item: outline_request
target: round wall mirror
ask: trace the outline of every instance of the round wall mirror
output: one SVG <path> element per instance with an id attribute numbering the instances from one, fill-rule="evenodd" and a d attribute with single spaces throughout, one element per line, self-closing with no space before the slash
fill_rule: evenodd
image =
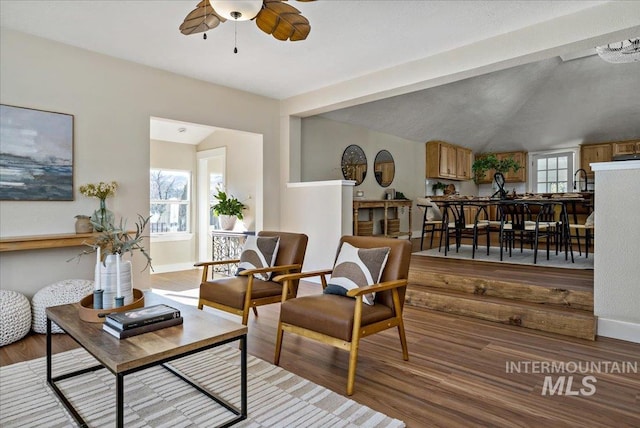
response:
<path id="1" fill-rule="evenodd" d="M 343 152 L 341 164 L 343 176 L 345 180 L 354 180 L 356 185 L 361 184 L 366 176 L 367 170 L 367 158 L 362 148 L 357 145 L 350 145 Z"/>
<path id="2" fill-rule="evenodd" d="M 377 183 L 383 187 L 388 187 L 392 182 L 394 178 L 395 172 L 395 167 L 394 160 L 390 152 L 386 150 L 382 150 L 378 152 L 375 158 L 374 165 L 374 173 Z"/>

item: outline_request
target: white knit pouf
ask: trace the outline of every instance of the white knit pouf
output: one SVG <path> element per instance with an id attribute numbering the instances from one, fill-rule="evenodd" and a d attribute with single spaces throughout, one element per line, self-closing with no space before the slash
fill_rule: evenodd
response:
<path id="1" fill-rule="evenodd" d="M 46 286 L 37 292 L 32 300 L 32 309 L 33 315 L 32 326 L 34 331 L 42 334 L 46 333 L 46 308 L 48 307 L 78 302 L 84 297 L 92 293 L 94 284 L 93 280 L 73 279 L 68 280 L 63 280 Z M 52 333 L 63 333 L 62 329 L 54 323 L 52 323 Z"/>
<path id="2" fill-rule="evenodd" d="M 19 340 L 28 334 L 31 328 L 31 306 L 27 297 L 17 291 L 5 290 L 0 290 L 0 347 Z"/>

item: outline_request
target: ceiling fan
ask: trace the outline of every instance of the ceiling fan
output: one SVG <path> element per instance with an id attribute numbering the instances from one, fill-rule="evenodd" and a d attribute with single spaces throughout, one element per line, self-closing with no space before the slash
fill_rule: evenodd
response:
<path id="1" fill-rule="evenodd" d="M 263 31 L 282 41 L 297 41 L 306 39 L 311 29 L 309 22 L 296 8 L 287 4 L 285 0 L 248 0 L 244 1 L 234 0 L 229 1 L 213 0 L 202 0 L 193 11 L 188 14 L 179 28 L 182 34 L 189 35 L 209 31 L 228 19 L 235 21 L 255 20 L 258 27 Z M 307 2 L 316 0 L 297 0 Z M 206 39 L 206 32 L 203 37 Z"/>

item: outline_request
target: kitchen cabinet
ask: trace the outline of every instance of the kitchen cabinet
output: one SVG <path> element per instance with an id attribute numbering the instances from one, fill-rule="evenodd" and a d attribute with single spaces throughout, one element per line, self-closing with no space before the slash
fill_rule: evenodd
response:
<path id="1" fill-rule="evenodd" d="M 509 152 L 493 153 L 498 160 L 507 159 L 511 157 L 519 164 L 522 166 L 516 173 L 512 170 L 504 173 L 505 183 L 526 182 L 527 178 L 527 152 L 521 151 Z M 485 175 L 477 180 L 477 184 L 488 184 L 492 183 L 495 172 L 495 170 L 491 169 L 486 172 Z M 487 153 L 483 154 L 476 155 L 477 159 L 487 156 L 492 153 Z"/>
<path id="2" fill-rule="evenodd" d="M 460 147 L 456 147 L 456 178 L 463 180 L 468 180 L 472 179 L 472 165 L 473 155 L 471 150 L 464 148 Z"/>
<path id="3" fill-rule="evenodd" d="M 629 140 L 631 141 L 616 142 L 612 144 L 612 156 L 623 155 L 636 154 L 640 154 L 640 140 Z"/>
<path id="4" fill-rule="evenodd" d="M 609 142 L 604 144 L 595 144 L 581 145 L 580 148 L 581 167 L 586 171 L 589 178 L 593 178 L 595 173 L 591 170 L 590 163 L 604 162 L 608 162 L 612 160 L 613 150 L 613 145 Z"/>
<path id="5" fill-rule="evenodd" d="M 431 141 L 426 143 L 426 178 L 438 178 L 454 180 L 466 180 L 471 179 L 471 170 L 472 154 L 471 150 L 465 148 L 441 141 Z"/>
<path id="6" fill-rule="evenodd" d="M 526 182 L 527 177 L 526 173 L 527 157 L 527 152 L 518 151 L 520 152 L 515 152 L 499 153 L 496 155 L 499 160 L 506 159 L 511 157 L 522 167 L 516 172 L 510 170 L 504 174 L 505 180 L 506 183 L 519 182 Z"/>

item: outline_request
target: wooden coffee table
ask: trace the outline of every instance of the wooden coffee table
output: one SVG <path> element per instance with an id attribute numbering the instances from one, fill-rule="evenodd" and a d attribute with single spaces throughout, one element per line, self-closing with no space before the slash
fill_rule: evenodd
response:
<path id="1" fill-rule="evenodd" d="M 123 427 L 124 417 L 123 411 L 124 383 L 124 376 L 150 367 L 160 365 L 233 413 L 235 417 L 219 426 L 227 427 L 247 418 L 247 358 L 246 349 L 247 327 L 243 325 L 154 294 L 148 291 L 145 295 L 145 306 L 163 303 L 179 309 L 184 320 L 182 325 L 170 327 L 121 340 L 103 331 L 101 323 L 93 323 L 82 321 L 78 315 L 79 303 L 51 307 L 46 309 L 47 321 L 47 382 L 81 427 L 87 424 L 56 384 L 56 382 L 86 373 L 106 368 L 116 376 L 116 427 Z M 179 372 L 167 363 L 173 360 L 238 340 L 241 347 L 240 385 L 241 395 L 241 404 L 240 409 L 222 399 Z M 51 329 L 52 320 L 54 322 L 97 360 L 101 364 L 55 377 L 52 376 Z"/>

